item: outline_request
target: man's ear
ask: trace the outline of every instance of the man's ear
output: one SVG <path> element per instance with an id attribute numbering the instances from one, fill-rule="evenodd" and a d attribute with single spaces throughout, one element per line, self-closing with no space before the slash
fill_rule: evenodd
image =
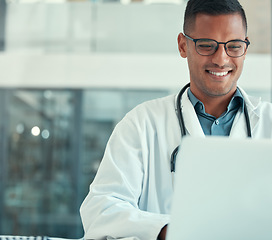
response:
<path id="1" fill-rule="evenodd" d="M 246 41 L 249 41 L 250 42 L 248 37 L 246 37 Z M 247 53 L 247 50 L 249 49 L 247 49 L 244 55 L 244 57 Z"/>
<path id="2" fill-rule="evenodd" d="M 181 57 L 186 58 L 187 56 L 187 43 L 186 38 L 181 32 L 178 36 L 178 40 L 177 38 L 178 43 L 178 47 L 180 54 Z"/>

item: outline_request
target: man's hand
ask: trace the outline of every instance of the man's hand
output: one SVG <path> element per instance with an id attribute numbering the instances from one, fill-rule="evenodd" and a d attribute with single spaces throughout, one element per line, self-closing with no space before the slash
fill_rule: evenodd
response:
<path id="1" fill-rule="evenodd" d="M 166 236 L 167 229 L 167 225 L 165 225 L 160 232 L 158 236 L 158 240 L 165 240 Z"/>

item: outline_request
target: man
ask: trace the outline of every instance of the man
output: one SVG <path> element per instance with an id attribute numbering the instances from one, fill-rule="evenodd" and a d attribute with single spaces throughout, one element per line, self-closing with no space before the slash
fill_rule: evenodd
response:
<path id="1" fill-rule="evenodd" d="M 169 96 L 164 98 L 151 101 L 142 104 L 127 114 L 124 118 L 116 127 L 109 141 L 102 161 L 96 177 L 90 187 L 90 191 L 82 205 L 81 210 L 82 219 L 87 239 L 104 239 L 107 235 L 117 238 L 134 236 L 142 240 L 165 239 L 167 224 L 171 221 L 169 216 L 173 191 L 170 167 L 170 159 L 173 151 L 181 142 L 180 128 L 175 109 L 176 96 Z M 272 104 L 260 102 L 250 97 L 241 89 L 237 89 L 237 82 L 241 74 L 249 42 L 247 35 L 247 23 L 245 14 L 243 9 L 237 0 L 189 0 L 185 11 L 184 32 L 178 35 L 178 46 L 181 57 L 187 58 L 190 75 L 190 88 L 185 91 L 181 98 L 180 104 L 184 120 L 186 134 L 194 136 L 217 135 L 245 138 L 251 135 L 255 138 L 272 138 Z M 248 132 L 245 115 L 248 114 L 251 127 Z"/>

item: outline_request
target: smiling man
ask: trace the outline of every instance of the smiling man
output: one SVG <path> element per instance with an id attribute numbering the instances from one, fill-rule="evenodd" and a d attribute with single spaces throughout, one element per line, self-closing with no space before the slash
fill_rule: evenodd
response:
<path id="1" fill-rule="evenodd" d="M 81 214 L 85 232 L 85 239 L 105 239 L 109 236 L 115 238 L 135 237 L 141 240 L 165 239 L 167 228 L 170 218 L 171 203 L 173 191 L 172 180 L 172 171 L 174 171 L 174 159 L 182 138 L 186 135 L 203 137 L 207 135 L 214 135 L 227 136 L 231 138 L 272 138 L 272 104 L 250 97 L 241 89 L 236 86 L 242 71 L 244 62 L 250 42 L 247 36 L 247 21 L 243 8 L 237 0 L 189 0 L 186 8 L 184 22 L 184 31 L 178 35 L 178 46 L 181 57 L 187 58 L 190 77 L 190 85 L 185 86 L 178 95 L 173 95 L 141 104 L 127 114 L 124 118 L 116 127 L 107 145 L 104 156 L 97 174 L 88 194 L 81 207 Z"/>
<path id="2" fill-rule="evenodd" d="M 244 62 L 249 41 L 247 37 L 247 25 L 245 16 L 241 8 L 241 12 L 234 12 L 230 14 L 218 14 L 215 12 L 212 16 L 201 12 L 193 16 L 187 16 L 188 20 L 184 27 L 184 34 L 180 33 L 178 37 L 178 44 L 181 57 L 188 58 L 188 65 L 190 73 L 190 80 L 191 84 L 190 88 L 195 97 L 203 103 L 208 114 L 218 117 L 224 112 L 235 92 L 236 92 L 237 82 L 242 72 Z M 192 1 L 189 1 L 188 8 L 192 5 Z M 189 8 L 186 14 L 190 15 Z M 209 1 L 205 4 L 209 7 Z M 231 1 L 227 1 L 231 7 Z M 224 4 L 219 1 L 218 4 Z M 203 8 L 206 6 L 203 3 Z M 189 18 L 194 18 L 193 20 Z"/>

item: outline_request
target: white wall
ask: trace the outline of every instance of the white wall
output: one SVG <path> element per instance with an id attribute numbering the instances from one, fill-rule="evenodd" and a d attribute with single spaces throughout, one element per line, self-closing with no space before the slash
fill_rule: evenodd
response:
<path id="1" fill-rule="evenodd" d="M 181 58 L 178 53 L 174 54 L 133 54 L 129 53 L 123 54 L 88 54 L 83 55 L 75 54 L 71 55 L 63 54 L 56 55 L 48 54 L 13 54 L 5 53 L 0 55 L 0 87 L 4 87 L 51 88 L 91 88 L 96 87 L 119 88 L 138 88 L 179 89 L 181 86 L 189 81 L 189 77 L 186 60 Z M 271 59 L 270 55 L 248 54 L 245 62 L 244 71 L 239 82 L 241 86 L 249 90 L 266 91 L 271 88 Z"/>
<path id="2" fill-rule="evenodd" d="M 129 88 L 168 89 L 173 92 L 189 81 L 186 60 L 182 59 L 178 53 L 176 40 L 178 33 L 182 31 L 183 17 L 185 1 L 178 5 L 172 4 L 156 4 L 152 5 L 136 4 L 127 5 L 115 4 L 93 4 L 86 2 L 59 4 L 47 4 L 43 3 L 31 4 L 8 4 L 7 35 L 6 52 L 0 55 L 0 87 L 52 88 Z M 252 42 L 245 63 L 244 71 L 240 81 L 241 86 L 253 93 L 261 94 L 270 100 L 271 84 L 271 56 L 267 54 L 254 54 L 250 52 L 257 43 Z"/>

